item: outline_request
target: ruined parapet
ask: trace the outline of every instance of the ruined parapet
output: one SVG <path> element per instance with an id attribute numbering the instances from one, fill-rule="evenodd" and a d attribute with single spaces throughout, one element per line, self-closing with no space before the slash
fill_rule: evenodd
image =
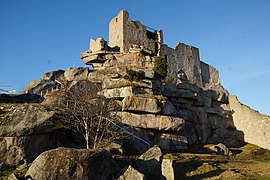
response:
<path id="1" fill-rule="evenodd" d="M 161 50 L 160 52 L 161 56 L 167 58 L 168 72 L 169 76 L 173 77 L 175 82 L 178 78 L 177 77 L 178 71 L 179 69 L 183 70 L 189 79 L 191 83 L 195 84 L 200 87 L 202 87 L 201 67 L 199 53 L 199 49 L 182 43 L 178 43 L 175 48 L 171 48 L 164 44 L 161 46 Z"/>
<path id="2" fill-rule="evenodd" d="M 119 47 L 112 47 L 108 46 L 107 41 L 106 41 L 101 37 L 100 37 L 95 40 L 96 39 L 90 39 L 90 45 L 89 50 L 84 51 L 86 52 L 81 52 L 80 56 L 84 63 L 87 64 L 100 63 L 104 63 L 104 61 L 108 59 L 107 56 L 109 54 L 114 54 L 119 53 Z M 96 64 L 97 67 L 100 65 Z"/>
<path id="3" fill-rule="evenodd" d="M 92 52 L 95 52 L 103 50 L 108 51 L 108 46 L 106 41 L 101 37 L 97 38 L 96 40 L 94 39 L 90 39 L 90 47 L 89 47 Z"/>

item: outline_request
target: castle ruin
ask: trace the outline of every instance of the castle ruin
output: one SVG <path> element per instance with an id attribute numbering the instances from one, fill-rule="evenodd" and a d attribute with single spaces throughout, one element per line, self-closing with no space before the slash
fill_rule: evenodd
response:
<path id="1" fill-rule="evenodd" d="M 177 77 L 177 73 L 180 69 L 184 71 L 190 81 L 200 87 L 207 89 L 209 88 L 218 90 L 222 89 L 220 83 L 218 71 L 213 67 L 201 61 L 200 62 L 199 49 L 179 42 L 174 49 L 163 43 L 163 30 L 154 30 L 144 25 L 138 21 L 132 21 L 129 17 L 129 12 L 123 10 L 118 13 L 118 15 L 111 20 L 109 24 L 109 44 L 104 39 L 100 37 L 95 40 L 93 39 L 90 40 L 90 49 L 80 54 L 85 64 L 93 64 L 95 68 L 99 68 L 101 63 L 105 62 L 104 55 L 108 54 L 122 53 L 123 54 L 131 52 L 138 52 L 140 51 L 150 55 L 163 57 L 167 60 L 168 70 L 168 74 L 176 81 Z"/>
<path id="2" fill-rule="evenodd" d="M 261 115 L 255 111 L 243 105 L 223 87 L 220 82 L 219 73 L 215 68 L 200 60 L 199 52 L 198 48 L 181 43 L 172 48 L 165 44 L 163 40 L 163 31 L 151 29 L 140 22 L 131 20 L 127 11 L 123 10 L 109 22 L 109 44 L 103 38 L 91 39 L 89 50 L 81 53 L 81 58 L 84 63 L 92 65 L 97 71 L 89 73 L 88 80 L 102 83 L 103 91 L 103 95 L 108 98 L 120 98 L 124 102 L 122 110 L 130 112 L 119 112 L 126 124 L 137 127 L 145 127 L 139 124 L 134 124 L 134 122 L 127 122 L 125 118 L 140 122 L 141 119 L 147 124 L 151 124 L 152 119 L 152 115 L 140 115 L 129 113 L 135 111 L 162 114 L 160 118 L 156 117 L 156 121 L 169 116 L 185 117 L 186 123 L 191 122 L 195 122 L 196 139 L 192 134 L 182 136 L 182 132 L 178 131 L 171 134 L 162 134 L 163 139 L 169 136 L 171 140 L 178 137 L 186 137 L 188 144 L 200 142 L 206 143 L 214 143 L 221 142 L 230 145 L 237 140 L 250 142 L 269 149 L 269 134 L 266 130 L 268 126 L 262 124 L 270 121 L 261 120 Z M 164 84 L 160 85 L 160 80 L 157 80 L 153 71 L 154 61 L 158 56 L 166 60 L 167 64 L 167 77 L 171 77 L 172 81 L 169 85 Z M 136 83 L 124 83 L 123 79 L 125 68 L 130 68 L 134 70 L 142 70 L 145 74 L 145 79 L 139 83 L 147 83 L 143 85 Z M 149 103 L 149 98 L 140 97 L 140 94 L 151 94 L 154 96 L 160 95 L 165 97 L 166 101 L 159 101 L 159 108 L 154 111 Z M 258 131 L 250 130 L 250 125 L 251 121 L 250 117 L 243 118 L 241 112 L 243 108 L 249 114 L 252 114 L 252 120 L 262 127 L 263 136 Z M 132 104 L 124 104 L 131 97 L 137 101 L 139 105 L 131 108 Z M 104 72 L 111 73 L 113 68 L 116 73 L 109 78 L 105 75 L 98 72 Z M 254 138 L 256 133 L 260 136 L 260 140 Z M 195 128 L 189 127 L 187 131 Z M 269 119 L 266 115 L 264 118 Z M 140 102 L 144 104 L 140 106 Z"/>

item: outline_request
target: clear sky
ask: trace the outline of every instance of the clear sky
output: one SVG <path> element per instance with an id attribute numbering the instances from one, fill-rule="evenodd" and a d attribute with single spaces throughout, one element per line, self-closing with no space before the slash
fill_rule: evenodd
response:
<path id="1" fill-rule="evenodd" d="M 182 0 L 93 0 L 0 0 L 0 85 L 13 85 L 19 93 L 31 80 L 40 79 L 42 74 L 49 71 L 82 65 L 79 56 L 80 52 L 89 49 L 89 38 L 96 38 L 101 36 L 108 40 L 108 24 L 111 18 L 117 15 L 120 10 L 125 9 L 129 11 L 130 17 L 134 20 L 139 20 L 146 25 L 158 29 L 163 29 L 165 43 L 173 48 L 178 41 L 200 48 L 201 60 L 219 69 L 222 85 L 232 94 L 236 94 L 241 102 L 263 113 L 270 115 L 270 11 L 270 0 L 264 0 Z"/>

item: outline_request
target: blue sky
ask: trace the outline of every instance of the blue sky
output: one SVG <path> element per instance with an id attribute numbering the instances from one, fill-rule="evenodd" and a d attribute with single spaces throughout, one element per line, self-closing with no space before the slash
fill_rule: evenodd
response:
<path id="1" fill-rule="evenodd" d="M 96 38 L 101 36 L 108 40 L 108 22 L 122 9 L 128 10 L 131 18 L 156 29 L 163 29 L 165 43 L 173 48 L 178 41 L 200 48 L 201 60 L 219 69 L 222 84 L 232 94 L 236 94 L 241 102 L 263 113 L 270 115 L 270 55 L 270 0 L 228 0 L 224 1 L 212 0 L 191 0 L 187 1 L 179 0 L 170 1 L 156 0 L 75 0 L 0 0 L 0 85 L 13 85 L 18 92 L 32 80 L 39 79 L 44 72 L 82 65 L 79 56 L 80 52 L 89 48 L 89 38 Z"/>

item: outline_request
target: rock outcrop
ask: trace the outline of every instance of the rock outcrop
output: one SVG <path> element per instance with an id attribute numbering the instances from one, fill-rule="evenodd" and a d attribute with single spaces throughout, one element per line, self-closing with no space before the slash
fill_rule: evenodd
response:
<path id="1" fill-rule="evenodd" d="M 162 174 L 166 179 L 167 180 L 172 180 L 176 179 L 174 177 L 173 160 L 169 159 L 163 159 L 162 162 L 162 166 L 161 164 L 162 170 Z"/>
<path id="2" fill-rule="evenodd" d="M 110 22 L 110 43 L 101 38 L 91 41 L 91 47 L 80 55 L 85 65 L 92 65 L 91 69 L 87 67 L 69 68 L 65 70 L 57 70 L 43 74 L 41 80 L 35 80 L 28 84 L 20 95 L 0 95 L 0 103 L 41 103 L 52 106 L 60 102 L 62 94 L 75 88 L 86 82 L 99 83 L 98 94 L 114 101 L 116 105 L 112 109 L 112 113 L 116 115 L 121 123 L 127 126 L 133 136 L 131 144 L 139 146 L 137 148 L 130 147 L 140 153 L 150 146 L 157 145 L 164 151 L 179 151 L 185 149 L 190 145 L 201 144 L 215 144 L 222 143 L 229 147 L 238 146 L 244 141 L 258 145 L 264 148 L 270 149 L 270 117 L 259 113 L 242 104 L 222 86 L 217 69 L 201 61 L 199 55 L 199 49 L 179 42 L 174 49 L 163 43 L 163 35 L 161 30 L 150 32 L 139 22 L 130 20 L 127 11 L 122 11 Z M 55 113 L 40 105 L 22 104 L 8 113 L 0 108 L 0 160 L 10 165 L 22 164 L 24 160 L 30 162 L 41 153 L 56 146 L 56 132 L 46 123 Z M 156 59 L 162 59 L 167 66 L 162 69 L 166 73 L 166 77 L 161 76 L 156 70 Z M 138 145 L 139 140 L 143 145 Z M 117 31 L 120 27 L 123 31 Z M 118 22 L 125 22 L 123 25 Z"/>
<path id="3" fill-rule="evenodd" d="M 139 180 L 144 180 L 145 178 L 145 176 L 141 173 L 132 167 L 133 166 L 127 166 L 129 167 L 125 168 L 125 170 L 123 174 L 117 179 L 120 180 L 129 180 L 133 179 L 136 180 L 134 179 Z"/>
<path id="4" fill-rule="evenodd" d="M 20 105 L 16 106 L 11 106 L 9 110 L 11 112 L 6 112 L 2 115 L 1 119 L 0 134 L 0 140 L 1 162 L 5 162 L 9 165 L 18 165 L 23 163 L 24 161 L 31 162 L 42 152 L 46 150 L 51 149 L 54 145 L 54 132 L 53 128 L 49 125 L 49 120 L 54 114 L 54 112 L 46 109 L 37 105 Z"/>
<path id="5" fill-rule="evenodd" d="M 219 144 L 211 146 L 208 148 L 211 152 L 219 155 L 227 156 L 232 155 L 232 153 L 224 144 L 220 143 Z"/>
<path id="6" fill-rule="evenodd" d="M 143 128 L 145 129 L 164 130 L 178 131 L 182 129 L 185 122 L 182 118 L 176 117 L 166 116 L 150 114 L 144 114 L 142 115 L 138 114 L 134 114 L 127 112 L 117 112 L 116 116 L 120 117 L 120 121 L 123 123 L 133 127 Z"/>
<path id="7" fill-rule="evenodd" d="M 26 178 L 35 179 L 90 179 L 88 180 L 97 179 L 109 179 L 112 175 L 111 157 L 109 153 L 103 150 L 101 151 L 96 151 L 84 149 L 79 150 L 75 149 L 61 148 L 51 150 L 47 151 L 39 155 L 32 164 L 27 172 L 25 176 Z"/>
<path id="8" fill-rule="evenodd" d="M 137 161 L 136 159 L 136 166 L 139 172 L 140 172 L 149 178 L 159 178 L 161 175 L 161 170 L 162 154 L 161 149 L 157 146 L 155 144 L 155 146 L 151 148 L 146 152 L 139 157 Z"/>

